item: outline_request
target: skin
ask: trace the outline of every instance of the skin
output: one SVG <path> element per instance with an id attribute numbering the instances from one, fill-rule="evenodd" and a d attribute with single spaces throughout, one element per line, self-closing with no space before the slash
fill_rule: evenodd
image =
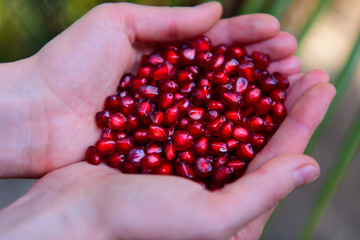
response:
<path id="1" fill-rule="evenodd" d="M 126 3 L 104 4 L 95 8 L 46 45 L 34 56 L 17 62 L 0 65 L 0 124 L 0 178 L 31 177 L 41 178 L 27 194 L 0 212 L 0 239 L 214 239 L 258 239 L 275 205 L 294 189 L 310 183 L 318 177 L 320 170 L 315 160 L 302 154 L 311 136 L 323 117 L 335 93 L 334 87 L 328 83 L 330 77 L 324 72 L 318 69 L 302 75 L 300 61 L 293 55 L 297 46 L 296 40 L 292 35 L 279 31 L 279 22 L 269 15 L 255 14 L 219 20 L 222 10 L 218 3 L 213 2 L 190 8 L 146 7 Z M 122 74 L 133 70 L 140 56 L 153 47 L 154 43 L 183 40 L 201 34 L 207 34 L 215 43 L 243 44 L 249 52 L 255 50 L 270 54 L 272 61 L 269 71 L 280 71 L 288 75 L 291 83 L 286 103 L 289 113 L 281 126 L 266 146 L 251 163 L 244 177 L 216 192 L 205 191 L 200 185 L 186 179 L 174 176 L 125 175 L 104 165 L 92 166 L 82 161 L 87 147 L 96 141 L 100 133 L 94 123 L 94 114 L 102 109 L 104 98 L 112 94 Z"/>

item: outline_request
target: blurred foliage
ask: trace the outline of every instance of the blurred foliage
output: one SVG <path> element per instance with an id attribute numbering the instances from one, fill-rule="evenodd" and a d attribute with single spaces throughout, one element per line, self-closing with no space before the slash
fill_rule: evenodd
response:
<path id="1" fill-rule="evenodd" d="M 106 1 L 100 0 L 0 0 L 0 62 L 8 62 L 28 57 L 34 54 L 44 45 L 92 8 Z M 243 14 L 259 12 L 270 13 L 280 20 L 283 29 L 290 32 L 298 38 L 300 46 L 310 30 L 324 12 L 336 0 L 221 0 L 224 10 L 223 17 L 228 17 Z M 349 166 L 353 157 L 358 150 L 359 138 L 359 119 L 353 125 L 349 136 L 344 144 L 329 178 L 318 199 L 306 228 L 303 233 L 304 239 L 310 239 L 315 230 L 323 212 L 325 211 L 345 174 L 346 170 Z M 336 87 L 343 93 L 352 78 L 359 61 L 360 48 L 359 39 L 354 48 L 338 77 L 334 82 Z M 191 6 L 205 2 L 204 0 L 135 0 L 129 2 L 148 5 L 171 6 Z M 322 132 L 318 130 L 308 149 L 315 147 Z M 326 129 L 326 125 L 322 124 L 320 130 Z M 339 94 L 337 98 L 341 98 L 343 94 Z M 332 106 L 331 113 L 336 110 Z M 336 99 L 334 106 L 340 99 Z M 345 161 L 341 161 L 344 157 Z"/>

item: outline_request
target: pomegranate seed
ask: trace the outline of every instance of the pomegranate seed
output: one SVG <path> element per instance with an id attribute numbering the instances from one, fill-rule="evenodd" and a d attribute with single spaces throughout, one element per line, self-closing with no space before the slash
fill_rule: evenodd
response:
<path id="1" fill-rule="evenodd" d="M 154 125 L 162 125 L 164 117 L 164 113 L 162 111 L 158 111 L 156 112 L 152 115 L 150 116 L 151 124 Z"/>
<path id="2" fill-rule="evenodd" d="M 197 138 L 203 136 L 204 136 L 205 132 L 205 129 L 202 123 L 198 121 L 197 121 L 190 123 L 187 129 L 190 134 L 195 138 Z"/>
<path id="3" fill-rule="evenodd" d="M 144 63 L 151 66 L 155 66 L 159 64 L 164 62 L 164 60 L 162 56 L 160 56 L 162 55 L 158 53 L 154 53 L 147 56 L 147 57 L 144 61 L 146 62 Z"/>
<path id="4" fill-rule="evenodd" d="M 173 142 L 171 141 L 167 141 L 165 145 L 165 151 L 164 156 L 166 160 L 172 162 L 170 161 L 174 161 L 176 157 L 176 153 Z"/>
<path id="5" fill-rule="evenodd" d="M 109 110 L 110 111 L 117 111 L 119 107 L 120 97 L 121 96 L 115 95 L 110 95 L 112 96 L 108 96 L 105 101 L 105 109 Z"/>
<path id="6" fill-rule="evenodd" d="M 227 91 L 222 95 L 221 99 L 224 103 L 225 105 L 231 109 L 237 109 L 239 108 L 241 104 L 241 100 L 242 98 L 240 94 L 234 91 Z"/>
<path id="7" fill-rule="evenodd" d="M 277 123 L 281 123 L 285 118 L 287 113 L 285 106 L 281 103 L 275 103 L 272 108 L 273 116 L 274 119 Z"/>
<path id="8" fill-rule="evenodd" d="M 197 107 L 194 107 L 190 108 L 190 109 L 187 114 L 188 114 L 190 120 L 193 121 L 198 121 L 202 120 L 202 119 L 204 116 L 204 109 L 202 108 Z"/>
<path id="9" fill-rule="evenodd" d="M 247 162 L 240 159 L 236 157 L 231 157 L 227 164 L 227 165 L 230 169 L 233 172 L 238 175 L 241 175 L 246 172 L 245 171 L 247 167 Z"/>
<path id="10" fill-rule="evenodd" d="M 249 82 L 253 82 L 254 80 L 255 70 L 254 63 L 250 62 L 246 62 L 248 63 L 243 63 L 238 66 L 239 75 L 242 77 L 246 78 L 248 81 Z"/>
<path id="11" fill-rule="evenodd" d="M 166 140 L 167 140 L 168 136 L 167 135 L 167 130 L 166 132 L 165 128 L 158 126 L 150 125 L 148 130 L 147 137 L 151 139 L 162 142 Z"/>
<path id="12" fill-rule="evenodd" d="M 246 141 L 249 137 L 249 131 L 245 128 L 241 126 L 236 126 L 234 129 L 233 133 L 232 134 L 234 138 L 240 141 Z"/>
<path id="13" fill-rule="evenodd" d="M 189 69 L 181 69 L 176 72 L 175 77 L 177 83 L 182 86 L 183 85 L 187 84 L 194 81 L 195 78 L 195 74 Z"/>
<path id="14" fill-rule="evenodd" d="M 117 131 L 115 134 L 114 139 L 117 140 L 122 139 L 128 137 L 126 133 L 127 132 L 121 131 Z"/>
<path id="15" fill-rule="evenodd" d="M 113 139 L 114 137 L 114 135 L 113 130 L 112 130 L 108 128 L 104 128 L 101 135 L 101 138 L 106 138 Z"/>
<path id="16" fill-rule="evenodd" d="M 285 95 L 286 95 L 285 91 L 280 89 L 275 89 L 270 92 L 270 96 L 274 102 L 278 102 L 283 103 L 285 99 Z"/>
<path id="17" fill-rule="evenodd" d="M 179 100 L 175 102 L 175 106 L 177 106 L 179 110 L 180 116 L 182 117 L 187 113 L 191 106 L 191 105 L 190 101 L 186 98 L 183 98 L 179 99 Z"/>
<path id="18" fill-rule="evenodd" d="M 165 126 L 174 126 L 178 124 L 179 115 L 179 108 L 175 106 L 170 108 L 169 108 L 165 110 L 164 116 L 164 120 L 163 123 Z"/>
<path id="19" fill-rule="evenodd" d="M 254 157 L 254 152 L 251 144 L 249 143 L 242 143 L 238 146 L 237 151 L 237 156 L 240 157 L 250 160 L 251 159 Z"/>
<path id="20" fill-rule="evenodd" d="M 245 49 L 243 47 L 239 46 L 233 46 L 228 49 L 228 53 L 229 57 L 235 58 L 235 59 L 239 60 L 242 56 L 247 54 Z"/>
<path id="21" fill-rule="evenodd" d="M 134 109 L 136 105 L 135 100 L 135 99 L 129 96 L 124 96 L 126 97 L 122 97 L 119 101 L 119 107 L 121 112 L 126 116 L 128 116 Z"/>
<path id="22" fill-rule="evenodd" d="M 215 91 L 217 95 L 218 96 L 222 96 L 225 92 L 233 90 L 233 85 L 230 83 L 226 83 L 228 84 L 223 84 L 218 87 Z"/>
<path id="23" fill-rule="evenodd" d="M 278 72 L 274 72 L 273 75 L 276 80 L 277 80 L 278 84 L 277 84 L 280 89 L 282 90 L 286 90 L 289 86 L 289 81 L 286 75 L 283 74 Z"/>
<path id="24" fill-rule="evenodd" d="M 226 122 L 228 123 L 225 123 L 221 131 L 221 138 L 223 139 L 227 139 L 231 137 L 233 133 L 233 124 L 230 122 Z"/>
<path id="25" fill-rule="evenodd" d="M 221 130 L 226 121 L 226 118 L 223 116 L 222 116 L 218 118 L 208 124 L 208 128 L 210 132 L 216 136 L 220 136 L 221 134 Z"/>
<path id="26" fill-rule="evenodd" d="M 208 111 L 212 111 L 212 110 L 216 111 L 220 113 L 226 110 L 226 106 L 220 101 L 219 100 L 216 100 L 209 102 L 207 109 Z"/>
<path id="27" fill-rule="evenodd" d="M 162 159 L 161 158 L 158 154 L 152 153 L 149 154 L 145 155 L 141 160 L 142 169 L 143 168 L 147 169 L 145 168 L 153 169 L 157 168 L 162 163 Z"/>
<path id="28" fill-rule="evenodd" d="M 225 112 L 224 115 L 226 119 L 227 120 L 237 125 L 238 124 L 242 123 L 242 117 L 240 111 L 234 110 L 229 110 Z"/>
<path id="29" fill-rule="evenodd" d="M 227 162 L 229 158 L 228 154 L 220 154 L 220 155 L 216 157 L 214 164 L 214 168 L 217 169 L 225 165 Z"/>
<path id="30" fill-rule="evenodd" d="M 140 127 L 140 123 L 138 118 L 132 113 L 130 114 L 129 115 L 127 119 L 127 126 L 126 131 L 129 132 L 133 132 Z"/>
<path id="31" fill-rule="evenodd" d="M 228 147 L 226 143 L 222 142 L 214 142 L 210 143 L 210 151 L 213 155 L 217 155 L 225 153 L 228 151 Z"/>
<path id="32" fill-rule="evenodd" d="M 141 97 L 151 99 L 149 100 L 154 100 L 158 97 L 159 93 L 159 89 L 156 87 L 155 87 L 148 85 L 143 85 L 139 87 L 137 92 L 138 92 Z"/>
<path id="33" fill-rule="evenodd" d="M 230 152 L 236 149 L 239 143 L 239 141 L 235 139 L 228 139 L 226 142 L 228 146 L 228 150 L 229 148 L 228 152 Z"/>
<path id="34" fill-rule="evenodd" d="M 229 76 L 231 76 L 237 73 L 237 67 L 239 66 L 239 62 L 238 61 L 234 59 L 231 59 L 226 62 L 225 63 L 223 68 L 225 73 Z"/>
<path id="35" fill-rule="evenodd" d="M 95 143 L 95 147 L 98 152 L 103 155 L 107 155 L 111 153 L 116 150 L 116 142 L 112 139 L 102 139 L 104 138 L 100 139 Z"/>
<path id="36" fill-rule="evenodd" d="M 195 163 L 195 157 L 193 153 L 191 151 L 187 150 L 186 151 L 180 152 L 178 155 L 178 157 L 181 161 L 186 162 L 186 163 L 191 165 Z"/>
<path id="37" fill-rule="evenodd" d="M 100 127 L 107 126 L 108 122 L 110 118 L 110 112 L 106 110 L 102 110 L 104 111 L 101 111 L 97 113 L 96 114 L 95 119 L 96 117 L 96 122 Z"/>
<path id="38" fill-rule="evenodd" d="M 164 94 L 163 94 L 159 103 L 159 107 L 163 108 L 164 109 L 165 109 L 171 106 L 174 100 L 174 95 L 171 93 L 166 93 Z"/>
<path id="39" fill-rule="evenodd" d="M 207 113 L 205 117 L 205 118 L 207 122 L 210 122 L 220 117 L 221 116 L 219 112 L 212 110 L 208 112 Z"/>
<path id="40" fill-rule="evenodd" d="M 226 166 L 223 166 L 214 171 L 213 178 L 216 181 L 222 183 L 227 183 L 231 178 L 232 172 L 230 168 Z"/>
<path id="41" fill-rule="evenodd" d="M 154 104 L 149 101 L 151 100 L 145 99 L 141 99 L 137 104 L 137 114 L 142 118 L 150 117 L 153 112 L 154 112 L 155 106 Z"/>
<path id="42" fill-rule="evenodd" d="M 248 82 L 246 78 L 241 77 L 237 77 L 239 78 L 236 78 L 234 85 L 234 90 L 240 94 L 242 94 L 246 91 L 248 86 Z"/>
<path id="43" fill-rule="evenodd" d="M 192 100 L 194 104 L 200 106 L 205 104 L 211 101 L 211 94 L 210 92 L 211 90 L 209 86 L 204 86 L 195 90 L 192 95 Z"/>
<path id="44" fill-rule="evenodd" d="M 98 152 L 94 146 L 90 146 L 90 148 L 89 146 L 86 152 L 86 156 L 85 159 L 86 159 L 88 163 L 95 165 L 101 164 L 100 163 L 102 159 L 101 160 L 101 156 L 99 152 Z"/>
<path id="45" fill-rule="evenodd" d="M 148 78 L 151 77 L 152 68 L 148 66 L 144 66 L 144 67 L 139 68 L 136 75 L 140 77 Z"/>
<path id="46" fill-rule="evenodd" d="M 211 41 L 207 36 L 202 35 L 197 37 L 192 40 L 192 44 L 197 51 L 210 51 L 210 50 L 212 46 Z"/>
<path id="47" fill-rule="evenodd" d="M 195 169 L 197 173 L 200 177 L 205 178 L 211 175 L 213 171 L 213 168 L 211 162 L 210 162 L 205 158 L 200 158 L 196 159 Z"/>
<path id="48" fill-rule="evenodd" d="M 163 150 L 161 145 L 156 143 L 157 142 L 151 141 L 153 142 L 148 143 L 146 147 L 146 153 L 148 154 L 157 153 L 155 154 L 160 154 L 164 151 Z"/>
<path id="49" fill-rule="evenodd" d="M 254 59 L 255 65 L 257 68 L 262 69 L 267 69 L 269 67 L 270 61 L 270 57 L 268 55 L 255 51 L 252 54 L 252 58 Z"/>
<path id="50" fill-rule="evenodd" d="M 178 84 L 171 80 L 165 79 L 159 81 L 159 88 L 161 92 L 166 93 L 173 93 L 173 94 L 177 92 L 179 88 Z"/>
<path id="51" fill-rule="evenodd" d="M 193 148 L 195 152 L 198 156 L 204 156 L 208 154 L 209 145 L 208 138 L 206 137 L 202 137 L 198 139 L 194 142 Z"/>
<path id="52" fill-rule="evenodd" d="M 220 44 L 216 46 L 213 49 L 213 53 L 216 54 L 226 54 L 228 50 L 228 46 L 225 44 Z"/>
<path id="53" fill-rule="evenodd" d="M 164 162 L 163 162 L 161 166 L 156 170 L 156 173 L 162 175 L 172 175 L 174 170 L 173 171 L 173 167 L 170 163 Z"/>
<path id="54" fill-rule="evenodd" d="M 129 138 L 123 138 L 116 141 L 116 146 L 120 152 L 124 153 L 128 153 L 133 147 L 133 141 Z"/>
<path id="55" fill-rule="evenodd" d="M 249 90 L 246 94 L 244 101 L 245 104 L 248 105 L 252 105 L 254 104 L 260 99 L 261 95 L 261 90 L 259 88 L 256 88 Z"/>
<path id="56" fill-rule="evenodd" d="M 254 146 L 261 148 L 265 146 L 266 142 L 266 138 L 263 134 L 257 133 L 253 133 L 255 134 L 252 134 L 250 141 L 250 143 Z"/>
<path id="57" fill-rule="evenodd" d="M 269 72 L 265 70 L 259 69 L 255 69 L 255 81 L 260 81 L 268 75 L 269 75 Z"/>
<path id="58" fill-rule="evenodd" d="M 146 129 L 139 129 L 134 132 L 134 137 L 137 142 L 141 144 L 144 144 L 148 142 L 149 141 L 148 134 L 148 130 Z"/>
<path id="59" fill-rule="evenodd" d="M 211 64 L 209 67 L 209 69 L 215 70 L 219 70 L 223 65 L 225 61 L 225 56 L 221 54 L 218 54 L 214 56 Z"/>
<path id="60" fill-rule="evenodd" d="M 126 156 L 125 155 L 121 153 L 116 151 L 107 157 L 107 164 L 112 167 L 119 168 L 123 166 L 124 166 L 126 160 Z"/>
<path id="61" fill-rule="evenodd" d="M 191 83 L 186 84 L 181 87 L 179 92 L 184 96 L 188 97 L 189 96 L 190 96 L 193 91 L 193 90 L 196 86 L 197 85 L 193 82 L 189 82 Z"/>
<path id="62" fill-rule="evenodd" d="M 189 148 L 193 143 L 193 138 L 188 132 L 181 130 L 179 130 L 174 132 L 173 137 L 175 150 L 179 151 L 183 151 Z"/>
<path id="63" fill-rule="evenodd" d="M 256 102 L 255 109 L 255 114 L 259 115 L 263 115 L 267 113 L 271 110 L 272 106 L 272 99 L 269 97 L 261 97 L 257 103 Z"/>
<path id="64" fill-rule="evenodd" d="M 264 119 L 265 123 L 265 125 L 264 130 L 268 132 L 269 133 L 274 133 L 278 127 L 278 124 L 274 122 L 273 118 L 268 114 L 269 115 L 266 115 Z"/>
<path id="65" fill-rule="evenodd" d="M 171 78 L 174 74 L 173 69 L 173 65 L 169 62 L 164 62 L 159 64 L 153 68 L 152 77 L 155 80 L 167 79 Z"/>
<path id="66" fill-rule="evenodd" d="M 181 119 L 180 120 L 178 124 L 178 128 L 183 130 L 187 130 L 190 123 L 189 119 L 185 117 Z"/>
<path id="67" fill-rule="evenodd" d="M 175 171 L 177 174 L 186 178 L 192 179 L 196 179 L 197 177 L 197 175 L 194 168 L 193 167 L 189 165 L 184 162 L 178 161 L 176 161 L 175 166 Z"/>
<path id="68" fill-rule="evenodd" d="M 257 132 L 262 130 L 265 126 L 265 121 L 260 117 L 255 115 L 248 118 L 247 118 L 246 122 L 247 128 L 251 131 Z"/>
<path id="69" fill-rule="evenodd" d="M 130 89 L 134 92 L 136 92 L 140 86 L 144 85 L 148 83 L 148 80 L 146 78 L 142 77 L 137 77 L 135 78 L 131 81 L 129 87 L 130 85 Z"/>
<path id="70" fill-rule="evenodd" d="M 179 61 L 180 57 L 177 53 L 175 49 L 169 49 L 165 54 L 165 60 L 173 64 L 174 65 L 176 65 Z"/>
<path id="71" fill-rule="evenodd" d="M 108 127 L 113 130 L 117 130 L 121 131 L 125 129 L 127 126 L 127 119 L 124 115 L 119 112 L 112 115 L 111 116 L 108 122 Z"/>
<path id="72" fill-rule="evenodd" d="M 135 167 L 137 170 L 141 165 L 141 159 L 145 156 L 145 152 L 143 147 L 137 147 L 130 150 L 127 156 L 127 161 L 131 163 L 133 167 Z"/>
<path id="73" fill-rule="evenodd" d="M 268 75 L 264 77 L 260 82 L 260 86 L 263 92 L 266 93 L 267 93 L 276 88 L 278 83 L 276 79 L 272 76 Z"/>
<path id="74" fill-rule="evenodd" d="M 214 58 L 212 53 L 208 51 L 202 51 L 197 53 L 195 59 L 197 63 L 198 64 L 204 68 L 207 69 L 211 69 L 211 66 L 213 59 Z"/>
<path id="75" fill-rule="evenodd" d="M 130 83 L 132 80 L 134 76 L 132 74 L 128 73 L 126 74 L 124 74 L 120 80 L 118 87 L 118 90 L 122 90 L 127 89 L 130 87 Z"/>
<path id="76" fill-rule="evenodd" d="M 191 63 L 195 58 L 196 52 L 195 48 L 188 46 L 182 47 L 179 51 L 180 60 L 184 63 Z"/>

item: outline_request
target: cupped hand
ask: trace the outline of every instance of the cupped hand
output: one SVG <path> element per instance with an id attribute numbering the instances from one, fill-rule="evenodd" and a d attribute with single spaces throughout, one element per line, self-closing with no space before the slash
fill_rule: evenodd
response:
<path id="1" fill-rule="evenodd" d="M 26 91 L 28 122 L 23 126 L 10 126 L 8 131 L 18 137 L 20 150 L 11 161 L 0 155 L 8 167 L 0 169 L 0 176 L 40 176 L 46 174 L 25 197 L 3 211 L 3 215 L 9 215 L 8 223 L 16 222 L 16 217 L 11 217 L 13 211 L 29 204 L 36 206 L 26 210 L 29 216 L 35 216 L 35 222 L 48 218 L 49 232 L 61 236 L 63 229 L 70 226 L 77 230 L 68 233 L 81 240 L 85 236 L 115 238 L 150 239 L 189 238 L 222 239 L 233 236 L 240 239 L 255 239 L 259 237 L 273 207 L 292 190 L 314 180 L 319 174 L 318 165 L 311 158 L 301 155 L 315 129 L 322 119 L 334 94 L 334 88 L 328 83 L 328 76 L 319 70 L 300 75 L 300 62 L 293 54 L 296 49 L 296 40 L 290 34 L 279 31 L 279 22 L 272 17 L 262 14 L 247 15 L 220 20 L 221 9 L 218 3 L 211 3 L 191 8 L 170 8 L 148 7 L 122 3 L 102 5 L 94 9 L 49 43 L 38 53 L 27 61 L 27 80 L 23 87 Z M 262 151 L 252 161 L 244 177 L 216 192 L 208 192 L 196 183 L 174 176 L 125 175 L 104 165 L 97 167 L 82 162 L 86 147 L 94 143 L 99 134 L 94 121 L 94 114 L 102 108 L 104 98 L 113 93 L 122 74 L 133 69 L 139 55 L 152 48 L 154 43 L 186 39 L 204 33 L 209 36 L 214 43 L 243 44 L 249 52 L 256 50 L 269 54 L 272 60 L 269 71 L 279 71 L 289 75 L 291 86 L 286 102 L 289 113 L 281 126 Z M 56 214 L 48 214 L 49 210 L 69 220 L 56 225 Z"/>

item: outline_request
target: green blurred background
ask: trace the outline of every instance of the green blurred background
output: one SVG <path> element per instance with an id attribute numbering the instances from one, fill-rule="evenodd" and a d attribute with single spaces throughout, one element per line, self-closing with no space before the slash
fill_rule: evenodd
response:
<path id="1" fill-rule="evenodd" d="M 359 239 L 360 233 L 360 173 L 360 156 L 359 152 L 360 140 L 360 72 L 359 64 L 360 52 L 360 0 L 223 0 L 224 18 L 248 13 L 261 12 L 272 14 L 280 20 L 283 31 L 288 31 L 297 37 L 299 44 L 298 54 L 303 64 L 303 71 L 318 68 L 324 69 L 329 73 L 338 93 L 323 123 L 319 128 L 310 143 L 306 152 L 318 160 L 322 169 L 322 174 L 318 181 L 291 194 L 276 210 L 263 235 L 262 239 Z M 28 57 L 36 53 L 40 48 L 93 7 L 105 1 L 99 0 L 0 0 L 0 62 L 8 62 Z M 0 180 L 0 209 L 6 206 L 25 193 L 35 180 Z M 129 2 L 150 5 L 177 6 L 175 5 L 191 6 L 204 2 L 197 0 L 179 1 L 151 0 L 147 1 L 138 0 Z"/>

